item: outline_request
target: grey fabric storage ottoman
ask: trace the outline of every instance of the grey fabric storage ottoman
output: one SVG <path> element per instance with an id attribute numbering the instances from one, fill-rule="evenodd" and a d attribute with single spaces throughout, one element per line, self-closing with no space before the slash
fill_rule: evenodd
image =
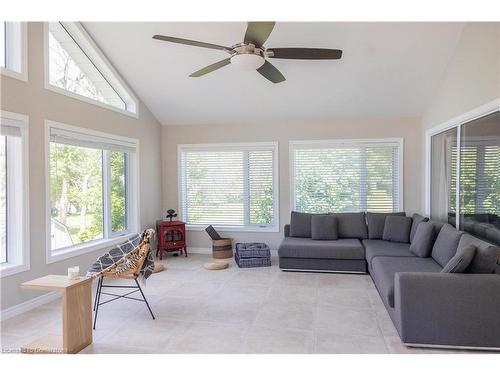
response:
<path id="1" fill-rule="evenodd" d="M 238 266 L 241 268 L 260 267 L 271 266 L 270 250 L 268 245 L 264 243 L 236 243 L 235 248 L 235 260 Z"/>

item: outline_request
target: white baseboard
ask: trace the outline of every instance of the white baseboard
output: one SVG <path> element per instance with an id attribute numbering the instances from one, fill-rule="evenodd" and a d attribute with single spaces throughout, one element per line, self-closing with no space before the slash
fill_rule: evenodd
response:
<path id="1" fill-rule="evenodd" d="M 212 254 L 212 249 L 210 248 L 192 247 L 188 247 L 187 252 L 188 250 L 188 255 L 189 253 L 198 254 Z"/>
<path id="2" fill-rule="evenodd" d="M 55 292 L 50 292 L 37 297 L 36 297 L 24 302 L 10 307 L 0 311 L 0 321 L 8 319 L 23 313 L 31 310 L 35 308 L 53 301 L 60 297 L 59 293 Z"/>
<path id="3" fill-rule="evenodd" d="M 212 248 L 191 247 L 190 247 L 188 247 L 188 255 L 189 253 L 198 254 L 204 254 L 211 255 L 212 253 Z M 275 250 L 271 249 L 271 256 L 275 257 L 278 256 L 277 250 Z"/>

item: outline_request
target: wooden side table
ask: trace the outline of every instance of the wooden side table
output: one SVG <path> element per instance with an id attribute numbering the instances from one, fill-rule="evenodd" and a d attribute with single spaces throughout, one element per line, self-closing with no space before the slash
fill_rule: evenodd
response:
<path id="1" fill-rule="evenodd" d="M 185 257 L 187 257 L 186 232 L 185 227 L 185 223 L 181 221 L 157 221 L 157 233 L 158 237 L 157 248 L 157 256 L 159 255 L 160 260 L 162 259 L 163 251 L 177 251 L 184 252 Z"/>
<path id="2" fill-rule="evenodd" d="M 77 353 L 92 343 L 92 299 L 91 292 L 92 278 L 81 277 L 77 280 L 70 280 L 66 275 L 48 275 L 46 276 L 20 284 L 23 288 L 50 291 L 56 291 L 62 294 L 62 306 L 63 328 L 62 335 L 48 335 L 22 347 L 20 352 L 27 353 L 50 353 L 54 354 L 61 353 Z"/>

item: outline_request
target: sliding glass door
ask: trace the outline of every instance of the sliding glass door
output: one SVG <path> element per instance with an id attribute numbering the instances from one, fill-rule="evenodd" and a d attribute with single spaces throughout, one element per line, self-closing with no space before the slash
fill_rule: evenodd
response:
<path id="1" fill-rule="evenodd" d="M 456 180 L 457 158 L 457 128 L 453 128 L 431 137 L 431 187 L 430 192 L 431 206 L 431 217 L 435 220 L 455 224 L 456 210 Z"/>
<path id="2" fill-rule="evenodd" d="M 432 219 L 450 223 L 460 229 L 492 243 L 500 244 L 500 112 L 495 112 L 468 122 L 460 124 L 445 131 L 431 136 L 430 195 L 430 213 Z"/>
<path id="3" fill-rule="evenodd" d="M 459 223 L 460 229 L 491 242 L 500 244 L 500 112 L 496 112 L 460 126 L 460 144 Z"/>

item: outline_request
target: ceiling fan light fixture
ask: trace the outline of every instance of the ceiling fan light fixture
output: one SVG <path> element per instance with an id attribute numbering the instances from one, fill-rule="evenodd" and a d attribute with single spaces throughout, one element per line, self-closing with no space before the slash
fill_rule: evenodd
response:
<path id="1" fill-rule="evenodd" d="M 242 70 L 255 70 L 261 67 L 265 63 L 265 59 L 261 56 L 257 54 L 251 53 L 243 53 L 241 54 L 234 54 L 231 58 L 231 64 L 235 65 Z"/>

